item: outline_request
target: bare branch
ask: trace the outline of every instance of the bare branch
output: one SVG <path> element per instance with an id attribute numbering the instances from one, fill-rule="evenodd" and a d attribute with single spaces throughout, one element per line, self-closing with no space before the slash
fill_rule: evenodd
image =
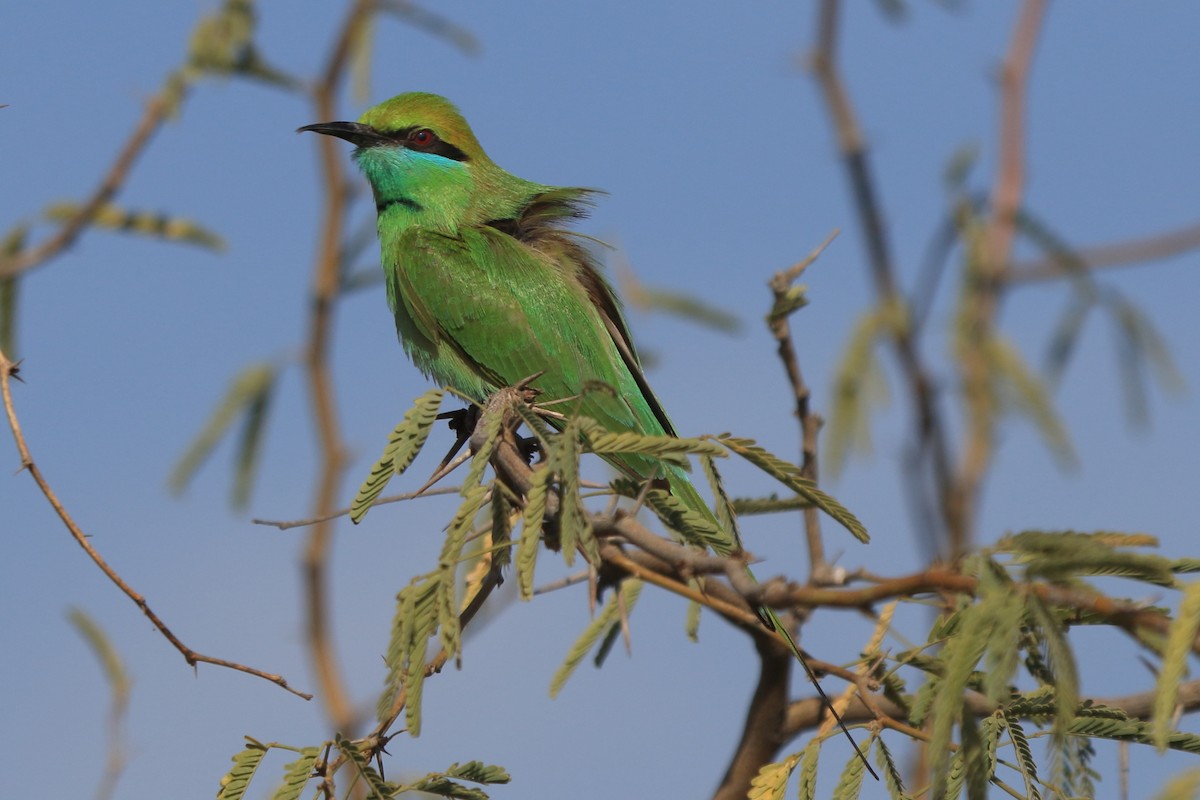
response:
<path id="1" fill-rule="evenodd" d="M 1001 277 L 1004 282 L 1014 285 L 1026 285 L 1071 276 L 1073 268 L 1081 265 L 1091 270 L 1131 266 L 1164 259 L 1200 248 L 1200 223 L 1194 223 L 1176 229 L 1144 237 L 1102 245 L 1073 252 L 1072 266 L 1065 265 L 1061 259 L 1049 257 L 1013 265 L 1007 268 Z"/>
<path id="2" fill-rule="evenodd" d="M 907 324 L 907 304 L 899 290 L 892 256 L 868 161 L 866 145 L 836 61 L 841 6 L 839 0 L 822 0 L 818 8 L 818 40 L 811 57 L 811 70 L 825 101 L 827 112 L 833 125 L 858 215 L 879 307 L 895 310 L 890 340 L 912 399 L 917 435 L 915 464 L 923 470 L 928 463 L 939 502 L 940 518 L 954 553 L 958 548 L 954 543 L 969 540 L 970 521 L 964 512 L 961 494 L 951 460 L 949 443 L 938 407 L 934 383 L 920 355 L 912 326 Z M 929 518 L 922 492 L 916 491 L 909 494 L 918 517 Z"/>
<path id="3" fill-rule="evenodd" d="M 342 156 L 330 137 L 317 137 L 324 185 L 325 205 L 310 300 L 309 330 L 304 362 L 319 447 L 320 472 L 315 483 L 313 517 L 318 519 L 309 536 L 303 559 L 307 601 L 307 639 L 328 714 L 337 730 L 347 730 L 355 714 L 336 659 L 330 627 L 326 566 L 334 532 L 331 516 L 347 460 L 341 431 L 329 360 L 334 309 L 339 293 L 341 264 L 339 253 L 348 198 Z M 335 119 L 335 93 L 343 78 L 353 45 L 375 4 L 370 0 L 357 0 L 347 13 L 322 76 L 312 91 L 315 116 L 320 120 Z"/>
<path id="4" fill-rule="evenodd" d="M 194 667 L 199 663 L 207 663 L 252 675 L 269 681 L 306 700 L 311 699 L 312 695 L 293 689 L 282 676 L 238 663 L 201 654 L 186 646 L 151 608 L 143 596 L 132 588 L 105 560 L 92 544 L 90 539 L 76 523 L 51 487 L 32 457 L 17 417 L 11 391 L 11 379 L 16 376 L 19 367 L 0 350 L 0 393 L 8 423 L 13 435 L 23 470 L 28 472 L 50 505 L 77 543 L 109 579 L 134 603 L 159 631 L 183 656 L 188 664 Z"/>

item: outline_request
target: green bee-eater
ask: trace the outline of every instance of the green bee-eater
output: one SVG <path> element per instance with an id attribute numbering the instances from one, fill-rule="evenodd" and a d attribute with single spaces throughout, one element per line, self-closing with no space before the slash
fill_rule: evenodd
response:
<path id="1" fill-rule="evenodd" d="M 645 379 L 618 300 L 579 236 L 562 226 L 585 215 L 594 190 L 548 186 L 521 179 L 501 169 L 487 156 L 461 113 L 442 96 L 407 92 L 366 110 L 359 122 L 323 122 L 299 129 L 340 137 L 356 146 L 353 157 L 373 188 L 388 300 L 404 349 L 425 375 L 482 403 L 491 393 L 541 372 L 535 383 L 545 401 L 579 396 L 578 411 L 614 431 L 675 435 L 674 428 Z M 719 529 L 714 516 L 682 470 L 644 456 L 624 455 L 610 459 L 614 466 L 634 479 L 665 477 L 673 495 Z M 774 612 L 764 607 L 758 613 L 797 656 L 815 685 L 815 676 Z M 743 551 L 735 531 L 727 531 L 722 539 L 707 542 L 721 555 L 738 555 Z M 583 391 L 593 381 L 609 385 L 615 392 Z"/>

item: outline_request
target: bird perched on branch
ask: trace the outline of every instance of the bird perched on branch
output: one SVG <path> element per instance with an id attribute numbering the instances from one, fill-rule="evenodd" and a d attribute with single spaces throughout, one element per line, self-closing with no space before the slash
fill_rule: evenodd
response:
<path id="1" fill-rule="evenodd" d="M 546 401 L 578 396 L 577 411 L 611 430 L 675 436 L 674 428 L 644 376 L 618 300 L 580 236 L 564 226 L 586 214 L 595 190 L 542 185 L 511 175 L 489 159 L 464 118 L 450 101 L 435 94 L 404 93 L 367 110 L 358 122 L 322 122 L 298 129 L 338 137 L 356 145 L 352 156 L 372 186 L 388 301 L 402 345 L 420 371 L 480 403 L 493 393 L 541 371 L 536 383 Z M 719 555 L 738 556 L 743 552 L 736 531 L 723 529 L 682 469 L 643 454 L 611 455 L 610 462 L 628 476 L 643 481 L 662 476 L 677 499 L 721 532 L 706 542 Z M 799 659 L 815 686 L 816 679 L 794 641 L 771 608 L 762 607 L 759 616 Z M 612 387 L 612 392 L 583 390 L 596 382 Z"/>

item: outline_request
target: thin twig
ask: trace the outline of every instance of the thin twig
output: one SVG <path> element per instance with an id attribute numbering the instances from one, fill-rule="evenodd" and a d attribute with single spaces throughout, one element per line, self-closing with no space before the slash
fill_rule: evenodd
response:
<path id="1" fill-rule="evenodd" d="M 0 349 L 0 391 L 6 416 L 21 460 L 21 469 L 28 472 L 50 505 L 78 544 L 109 579 L 135 604 L 160 632 L 183 656 L 188 664 L 194 667 L 199 663 L 207 663 L 256 676 L 269 681 L 304 699 L 311 699 L 312 695 L 293 689 L 282 676 L 230 661 L 201 654 L 185 645 L 150 607 L 144 597 L 133 589 L 104 559 L 92 544 L 90 539 L 76 523 L 51 487 L 32 457 L 17 417 L 11 391 L 11 378 L 16 376 L 20 364 L 10 361 L 4 352 Z"/>
<path id="2" fill-rule="evenodd" d="M 273 527 L 283 530 L 309 526 L 333 520 L 348 515 L 351 511 L 351 507 L 345 507 L 319 517 L 288 521 L 253 518 L 251 522 L 258 525 Z M 455 486 L 381 497 L 372 503 L 372 508 L 387 504 L 429 497 L 451 494 L 458 494 L 462 488 Z"/>
<path id="3" fill-rule="evenodd" d="M 12 277 L 40 266 L 61 252 L 71 247 L 100 210 L 115 197 L 127 178 L 134 164 L 165 120 L 167 112 L 167 105 L 160 94 L 152 97 L 147 101 L 142 117 L 107 172 L 89 197 L 55 234 L 36 247 L 23 251 L 8 261 L 0 257 L 0 279 Z"/>
<path id="4" fill-rule="evenodd" d="M 784 367 L 791 388 L 795 406 L 794 413 L 800 425 L 802 437 L 801 475 L 815 484 L 818 479 L 817 436 L 824 420 L 810 409 L 811 392 L 804 380 L 795 348 L 790 325 L 790 313 L 778 313 L 778 309 L 784 308 L 794 283 L 809 265 L 813 263 L 839 233 L 835 230 L 803 260 L 787 270 L 777 272 L 768 283 L 773 295 L 773 311 L 767 315 L 767 324 L 776 342 L 777 353 Z M 810 569 L 809 582 L 821 585 L 830 583 L 832 570 L 826 559 L 818 509 L 814 505 L 804 509 L 802 517 L 809 555 Z"/>
<path id="5" fill-rule="evenodd" d="M 1027 285 L 1069 276 L 1080 266 L 1090 270 L 1131 266 L 1164 259 L 1200 248 L 1200 222 L 1172 230 L 1138 238 L 1101 245 L 1072 252 L 1072 263 L 1068 267 L 1061 258 L 1048 257 L 1012 265 L 999 278 L 1010 285 Z"/>

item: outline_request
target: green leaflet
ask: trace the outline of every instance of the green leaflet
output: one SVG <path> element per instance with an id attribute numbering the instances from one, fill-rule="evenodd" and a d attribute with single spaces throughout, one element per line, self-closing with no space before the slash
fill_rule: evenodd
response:
<path id="1" fill-rule="evenodd" d="M 442 773 L 432 773 L 419 781 L 408 786 L 404 790 L 419 791 L 459 800 L 487 800 L 488 796 L 483 790 L 464 786 L 456 780 L 465 780 L 482 784 L 507 784 L 511 779 L 507 772 L 501 767 L 484 764 L 478 761 L 471 761 L 461 765 L 454 763 Z"/>
<path id="2" fill-rule="evenodd" d="M 550 697 L 556 697 L 576 668 L 595 644 L 602 639 L 612 625 L 619 624 L 621 608 L 628 614 L 635 604 L 643 585 L 640 580 L 627 578 L 622 581 L 618 591 L 612 593 L 602 610 L 598 613 L 570 649 L 566 658 L 553 677 L 550 688 Z"/>
<path id="3" fill-rule="evenodd" d="M 1030 744 L 1019 719 L 1004 712 L 1004 723 L 1008 731 L 1017 759 L 1018 770 L 1022 775 L 1029 800 L 1040 800 L 1040 794 L 1036 784 L 1040 783 L 1037 773 L 1037 768 Z"/>
<path id="4" fill-rule="evenodd" d="M 705 439 L 643 434 L 635 432 L 614 432 L 606 429 L 592 419 L 585 417 L 576 417 L 572 421 L 578 423 L 579 431 L 586 437 L 588 451 L 598 454 L 630 453 L 647 455 L 682 466 L 687 466 L 686 455 L 692 454 L 713 457 L 727 457 L 727 450 L 715 443 Z"/>
<path id="5" fill-rule="evenodd" d="M 731 502 L 732 508 L 738 516 L 744 516 L 795 511 L 813 507 L 812 503 L 805 498 L 798 496 L 780 498 L 773 494 L 769 497 L 763 498 L 734 498 Z"/>
<path id="6" fill-rule="evenodd" d="M 145 237 L 195 245 L 218 252 L 223 251 L 226 246 L 224 240 L 217 234 L 188 219 L 140 210 L 124 209 L 109 202 L 101 206 L 90 223 L 96 227 Z M 74 202 L 61 202 L 52 205 L 46 209 L 45 216 L 48 220 L 64 223 L 76 217 L 83 206 Z"/>
<path id="7" fill-rule="evenodd" d="M 858 800 L 860 794 L 865 774 L 865 763 L 855 754 L 847 762 L 839 778 L 837 785 L 830 800 Z M 869 740 L 864 746 L 864 750 L 869 749 L 870 745 Z"/>
<path id="8" fill-rule="evenodd" d="M 798 789 L 798 795 L 801 800 L 816 800 L 817 796 L 817 771 L 821 740 L 814 736 L 804 750 L 799 772 Z"/>
<path id="9" fill-rule="evenodd" d="M 1000 335 L 994 333 L 982 341 L 982 356 L 986 360 L 992 381 L 999 384 L 993 391 L 1006 387 L 1009 391 L 1009 397 L 1016 409 L 1025 414 L 1038 428 L 1048 449 L 1066 465 L 1075 466 L 1078 460 L 1066 431 L 1054 408 L 1045 386 L 1026 365 L 1018 350 Z"/>
<path id="10" fill-rule="evenodd" d="M 963 694 L 978 662 L 986 650 L 990 636 L 990 626 L 981 605 L 977 604 L 963 610 L 960 615 L 960 628 L 958 634 L 947 641 L 941 653 L 947 667 L 932 702 L 933 727 L 929 744 L 929 755 L 932 774 L 936 776 L 946 773 L 952 730 L 956 723 L 962 723 L 965 737 L 968 723 L 963 708 Z"/>
<path id="11" fill-rule="evenodd" d="M 267 751 L 266 747 L 259 743 L 248 739 L 247 747 L 232 757 L 234 765 L 231 769 L 221 780 L 216 800 L 241 800 L 255 774 L 258 767 Z"/>
<path id="12" fill-rule="evenodd" d="M 1136 719 L 1121 720 L 1104 717 L 1091 717 L 1079 716 L 1074 719 L 1067 729 L 1067 734 L 1102 738 L 1146 744 L 1155 744 L 1155 739 L 1151 725 Z M 1173 731 L 1167 735 L 1167 748 L 1200 755 L 1200 734 Z"/>
<path id="13" fill-rule="evenodd" d="M 114 714 L 122 713 L 127 705 L 132 685 L 132 681 L 117 650 L 114 648 L 111 640 L 90 615 L 78 608 L 71 608 L 68 612 L 68 618 L 77 631 L 84 639 L 100 663 L 111 693 Z"/>
<path id="14" fill-rule="evenodd" d="M 458 656 L 461 646 L 461 635 L 459 615 L 459 605 L 456 598 L 457 580 L 457 570 L 463 547 L 468 536 L 472 532 L 476 515 L 491 490 L 491 486 L 474 486 L 466 491 L 466 496 L 449 527 L 441 555 L 439 559 L 436 596 L 437 620 L 443 646 L 450 658 Z"/>
<path id="15" fill-rule="evenodd" d="M 591 522 L 579 499 L 579 430 L 578 419 L 572 419 L 562 433 L 555 441 L 550 453 L 550 463 L 559 476 L 561 511 L 559 517 L 560 541 L 562 554 L 567 567 L 574 564 L 576 546 L 591 538 Z M 598 557 L 591 562 L 598 563 Z M 595 547 L 594 538 L 591 546 Z"/>
<path id="16" fill-rule="evenodd" d="M 862 523 L 847 509 L 829 495 L 817 488 L 815 484 L 800 474 L 800 468 L 777 457 L 755 444 L 753 440 L 722 435 L 714 438 L 725 447 L 742 457 L 776 479 L 819 508 L 844 527 L 862 542 L 867 543 L 870 537 Z"/>
<path id="17" fill-rule="evenodd" d="M 835 378 L 828 433 L 825 442 L 828 469 L 833 476 L 839 475 L 850 454 L 855 450 L 869 452 L 871 445 L 870 414 L 877 407 L 888 400 L 887 384 L 875 353 L 875 345 L 881 336 L 891 333 L 890 316 L 885 307 L 869 311 L 860 317 L 845 345 Z"/>
<path id="18" fill-rule="evenodd" d="M 378 702 L 377 713 L 380 720 L 387 718 L 398 693 L 403 689 L 407 692 L 404 706 L 407 730 L 415 737 L 420 733 L 421 693 L 424 679 L 427 644 L 438 625 L 438 611 L 443 573 L 439 572 L 417 578 L 397 594 L 397 607 L 385 660 L 388 668 L 384 690 Z"/>
<path id="19" fill-rule="evenodd" d="M 875 750 L 876 762 L 884 776 L 884 782 L 891 800 L 909 800 L 910 796 L 904 789 L 903 781 L 895 762 L 881 735 L 875 739 Z"/>
<path id="20" fill-rule="evenodd" d="M 666 526 L 686 543 L 699 547 L 712 549 L 714 552 L 727 554 L 730 549 L 730 538 L 726 532 L 714 525 L 712 521 L 686 505 L 674 495 L 664 489 L 651 489 L 645 493 L 645 502 L 659 517 Z"/>
<path id="21" fill-rule="evenodd" d="M 335 745 L 354 767 L 359 776 L 365 781 L 369 789 L 367 796 L 369 800 L 382 800 L 393 797 L 397 792 L 399 787 L 384 780 L 379 774 L 369 763 L 366 757 L 354 742 L 338 734 L 335 740 Z"/>
<path id="22" fill-rule="evenodd" d="M 301 750 L 298 759 L 285 765 L 285 774 L 282 783 L 272 796 L 272 800 L 297 800 L 313 774 L 313 769 L 320 752 L 320 748 L 314 747 L 306 747 Z"/>
<path id="23" fill-rule="evenodd" d="M 393 476 L 402 474 L 411 464 L 423 446 L 435 422 L 445 391 L 437 387 L 419 397 L 390 435 L 382 455 L 372 468 L 368 477 L 360 488 L 351 505 L 350 519 L 357 524 L 362 519 Z"/>
<path id="24" fill-rule="evenodd" d="M 759 772 L 752 780 L 750 789 L 748 793 L 748 800 L 782 800 L 791 774 L 806 751 L 802 751 L 791 755 L 783 761 L 765 765 L 760 768 Z"/>
<path id="25" fill-rule="evenodd" d="M 526 498 L 521 537 L 517 550 L 516 563 L 517 578 L 521 599 L 530 600 L 533 595 L 534 572 L 542 536 L 542 528 L 546 507 L 548 489 L 553 473 L 546 464 L 534 470 L 531 478 L 532 486 Z"/>
<path id="26" fill-rule="evenodd" d="M 1039 637 L 1044 644 L 1048 660 L 1048 665 L 1053 675 L 1056 701 L 1055 706 L 1055 734 L 1060 737 L 1074 718 L 1078 701 L 1078 674 L 1075 660 L 1061 623 L 1055 615 L 1054 610 L 1048 607 L 1035 592 L 1028 592 L 1026 598 L 1031 620 L 1037 627 Z"/>
<path id="27" fill-rule="evenodd" d="M 1187 663 L 1200 626 L 1200 583 L 1192 583 L 1185 588 L 1177 616 L 1171 623 L 1157 681 L 1152 721 L 1155 746 L 1161 754 L 1166 747 L 1176 709 L 1179 687 L 1187 670 Z"/>
<path id="28" fill-rule="evenodd" d="M 20 290 L 20 274 L 0 278 L 0 351 L 4 352 L 10 360 L 15 360 L 19 357 L 16 338 L 17 330 L 17 307 Z M 24 225 L 17 225 L 0 240 L 0 264 L 21 254 L 24 249 L 28 228 Z"/>
<path id="29" fill-rule="evenodd" d="M 236 376 L 223 398 L 173 469 L 169 481 L 170 491 L 181 494 L 241 413 L 246 414 L 241 441 L 238 450 L 238 466 L 234 487 L 234 505 L 239 506 L 248 500 L 252 475 L 261 447 L 270 397 L 277 377 L 277 368 L 268 361 L 250 365 Z"/>
<path id="30" fill-rule="evenodd" d="M 731 533 L 735 541 L 740 540 L 737 523 L 737 512 L 724 487 L 724 483 L 712 457 L 705 455 L 701 455 L 699 460 L 703 471 L 714 497 L 715 503 L 715 514 L 720 528 Z"/>

